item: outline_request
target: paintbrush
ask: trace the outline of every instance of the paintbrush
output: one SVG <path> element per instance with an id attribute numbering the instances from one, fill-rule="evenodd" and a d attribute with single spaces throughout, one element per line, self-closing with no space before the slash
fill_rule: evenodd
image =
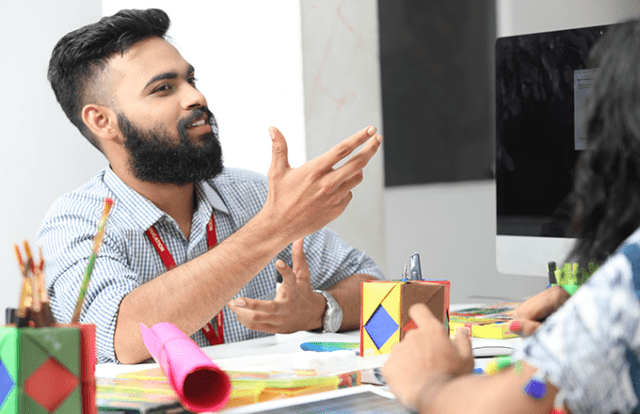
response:
<path id="1" fill-rule="evenodd" d="M 39 248 L 40 263 L 36 266 L 36 270 L 35 277 L 38 281 L 42 318 L 44 322 L 44 326 L 53 326 L 56 322 L 51 310 L 49 297 L 47 293 L 46 286 L 46 282 L 44 274 L 44 257 L 42 252 L 42 248 Z"/>
<path id="2" fill-rule="evenodd" d="M 74 312 L 71 323 L 78 323 L 82 307 L 95 261 L 104 236 L 105 227 L 109 212 L 113 204 L 113 199 L 106 197 L 104 207 L 103 214 L 99 222 L 97 232 L 94 238 L 94 242 L 92 252 L 89 258 L 89 262 L 84 275 L 80 289 L 79 296 Z"/>
<path id="3" fill-rule="evenodd" d="M 27 325 L 28 309 L 30 305 L 30 300 L 32 289 L 31 282 L 27 274 L 27 267 L 24 262 L 18 246 L 15 242 L 14 245 L 14 249 L 17 261 L 22 275 L 22 280 L 18 308 L 15 310 L 13 323 L 19 327 L 23 327 Z"/>

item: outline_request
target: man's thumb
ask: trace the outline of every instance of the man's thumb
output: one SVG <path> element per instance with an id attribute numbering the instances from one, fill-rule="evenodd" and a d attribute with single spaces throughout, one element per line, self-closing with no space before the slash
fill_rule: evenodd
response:
<path id="1" fill-rule="evenodd" d="M 288 155 L 288 151 L 287 144 L 284 137 L 278 129 L 274 127 L 269 127 L 269 133 L 272 139 L 272 157 L 271 168 L 274 172 L 283 170 L 289 168 Z"/>

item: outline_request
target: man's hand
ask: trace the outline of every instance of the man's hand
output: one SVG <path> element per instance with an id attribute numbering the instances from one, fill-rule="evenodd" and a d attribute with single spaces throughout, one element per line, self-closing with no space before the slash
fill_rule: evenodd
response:
<path id="1" fill-rule="evenodd" d="M 570 297 L 567 291 L 560 286 L 555 285 L 549 288 L 528 299 L 515 309 L 513 315 L 513 319 L 508 328 L 513 332 L 525 336 L 531 335 L 540 325 L 542 321 L 563 305 Z"/>
<path id="2" fill-rule="evenodd" d="M 283 278 L 282 282 L 273 301 L 266 301 L 244 298 L 239 298 L 228 303 L 228 307 L 237 315 L 239 322 L 249 329 L 271 333 L 290 333 L 302 330 L 310 330 L 322 327 L 322 317 L 327 302 L 322 295 L 313 293 L 310 281 L 310 274 L 303 249 L 303 239 L 298 239 L 292 246 L 292 268 L 281 260 L 276 261 L 276 266 Z"/>
<path id="3" fill-rule="evenodd" d="M 265 215 L 266 219 L 278 224 L 281 236 L 295 240 L 315 232 L 339 216 L 344 210 L 352 198 L 351 190 L 363 180 L 363 169 L 379 147 L 382 138 L 376 134 L 376 129 L 372 126 L 361 130 L 338 144 L 325 153 L 307 162 L 298 168 L 291 168 L 289 164 L 286 141 L 278 129 L 272 127 L 269 131 L 273 141 L 272 163 L 268 173 L 269 181 L 268 197 L 264 207 L 260 214 Z M 336 169 L 335 165 L 342 161 L 362 144 L 366 144 L 359 151 Z"/>
<path id="4" fill-rule="evenodd" d="M 424 393 L 434 392 L 452 378 L 465 374 L 472 373 L 474 364 L 470 340 L 463 330 L 452 343 L 441 322 L 437 320 L 424 304 L 415 304 L 409 310 L 409 315 L 418 327 L 406 333 L 402 341 L 394 346 L 390 356 L 382 368 L 382 372 L 391 389 L 401 403 L 408 407 L 417 408 Z"/>
<path id="5" fill-rule="evenodd" d="M 270 128 L 273 151 L 269 177 L 267 201 L 259 213 L 213 249 L 139 286 L 127 295 L 120 304 L 114 337 L 114 347 L 119 362 L 136 363 L 148 358 L 149 354 L 141 339 L 139 324 L 141 320 L 148 326 L 167 320 L 189 335 L 201 328 L 227 304 L 247 326 L 269 332 L 291 332 L 301 329 L 313 329 L 301 325 L 317 317 L 319 326 L 326 302 L 322 295 L 310 293 L 309 277 L 304 256 L 289 270 L 285 264 L 281 271 L 290 280 L 275 300 L 261 303 L 242 298 L 230 303 L 235 295 L 281 251 L 293 242 L 320 229 L 341 214 L 351 199 L 351 190 L 363 179 L 362 170 L 380 146 L 381 138 L 373 127 L 368 127 L 346 139 L 322 155 L 294 169 L 289 166 L 286 141 L 277 129 Z M 352 299 L 359 294 L 358 290 L 351 289 L 343 295 L 334 295 L 351 321 L 346 326 L 357 326 L 359 303 Z M 360 275 L 352 275 L 335 284 L 332 291 L 344 285 L 351 287 L 355 280 L 363 279 Z M 361 145 L 361 149 L 350 158 L 344 160 Z M 340 302 L 342 297 L 348 299 L 350 303 Z M 149 307 L 149 303 L 161 305 Z"/>

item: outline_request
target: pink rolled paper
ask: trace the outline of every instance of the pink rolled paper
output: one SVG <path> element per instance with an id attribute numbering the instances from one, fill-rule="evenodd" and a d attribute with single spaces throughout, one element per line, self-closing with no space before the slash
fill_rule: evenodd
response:
<path id="1" fill-rule="evenodd" d="M 143 342 L 150 352 L 153 358 L 159 365 L 186 409 L 195 412 L 202 412 L 217 411 L 224 407 L 230 399 L 231 391 L 231 383 L 227 374 L 216 366 L 207 355 L 201 350 L 199 346 L 174 325 L 163 321 L 149 328 L 140 323 Z"/>

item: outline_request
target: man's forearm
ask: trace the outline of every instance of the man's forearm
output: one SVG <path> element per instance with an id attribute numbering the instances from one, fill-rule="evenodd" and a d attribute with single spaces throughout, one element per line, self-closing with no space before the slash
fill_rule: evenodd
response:
<path id="1" fill-rule="evenodd" d="M 187 334 L 191 335 L 211 320 L 240 289 L 269 263 L 277 253 L 286 247 L 290 242 L 279 233 L 277 228 L 263 224 L 260 220 L 255 218 L 241 229 L 207 253 L 161 275 L 155 279 L 135 289 L 122 300 L 118 314 L 114 337 L 114 350 L 119 361 L 125 363 L 136 363 L 149 358 L 149 354 L 141 339 L 139 322 L 149 326 L 159 322 L 171 322 Z"/>
<path id="2" fill-rule="evenodd" d="M 272 163 L 268 174 L 269 180 L 267 197 L 261 211 L 238 231 L 215 248 L 201 256 L 164 274 L 150 282 L 135 289 L 121 301 L 114 336 L 114 349 L 120 362 L 138 362 L 148 358 L 148 353 L 141 341 L 139 323 L 152 324 L 162 321 L 172 322 L 187 334 L 193 333 L 209 320 L 252 278 L 272 260 L 275 255 L 293 241 L 318 230 L 341 214 L 352 198 L 351 190 L 362 180 L 362 170 L 380 146 L 381 138 L 373 127 L 367 127 L 341 142 L 325 153 L 297 168 L 291 168 L 288 161 L 286 141 L 279 131 L 273 127 L 269 129 L 272 140 Z M 362 144 L 366 144 L 340 166 L 333 168 Z"/>

